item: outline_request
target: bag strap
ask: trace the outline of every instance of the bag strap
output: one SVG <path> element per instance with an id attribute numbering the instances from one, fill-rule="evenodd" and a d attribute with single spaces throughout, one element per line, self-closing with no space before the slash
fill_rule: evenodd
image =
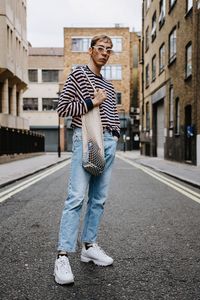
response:
<path id="1" fill-rule="evenodd" d="M 87 74 L 83 67 L 81 67 L 81 69 L 89 82 L 91 85 L 94 91 L 95 93 L 96 91 L 96 89 L 94 85 Z"/>

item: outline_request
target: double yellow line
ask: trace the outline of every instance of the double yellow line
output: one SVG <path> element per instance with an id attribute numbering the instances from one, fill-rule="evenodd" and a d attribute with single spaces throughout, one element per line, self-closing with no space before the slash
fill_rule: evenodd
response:
<path id="1" fill-rule="evenodd" d="M 138 169 L 139 169 L 144 172 L 168 186 L 179 192 L 189 198 L 195 201 L 200 204 L 200 193 L 198 193 L 189 188 L 170 179 L 148 168 L 132 161 L 129 159 L 125 158 L 118 154 L 116 156 L 120 159 Z"/>

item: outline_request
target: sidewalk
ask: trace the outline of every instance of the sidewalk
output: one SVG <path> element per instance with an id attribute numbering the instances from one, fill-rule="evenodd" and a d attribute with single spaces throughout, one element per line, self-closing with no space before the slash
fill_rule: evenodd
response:
<path id="1" fill-rule="evenodd" d="M 139 152 L 140 151 L 127 151 L 125 152 L 119 152 L 121 153 L 119 154 L 128 159 L 134 160 L 135 162 L 145 166 L 149 167 L 158 171 L 174 177 L 192 185 L 196 187 L 200 188 L 200 167 L 183 163 L 180 163 L 168 160 L 165 160 L 161 158 L 155 157 L 141 156 Z"/>
<path id="2" fill-rule="evenodd" d="M 29 158 L 17 160 L 8 163 L 0 164 L 0 187 L 2 187 L 15 181 L 21 179 L 38 172 L 52 166 L 70 158 L 71 157 L 71 153 L 65 152 L 66 153 L 61 153 L 61 157 L 59 158 L 57 153 L 55 152 L 50 152 L 52 153 L 47 153 L 36 156 Z"/>
<path id="3" fill-rule="evenodd" d="M 23 159 L 3 164 L 0 164 L 0 188 L 15 181 L 26 177 L 68 159 L 71 157 L 71 153 L 69 152 L 62 153 L 59 159 L 57 153 L 46 153 L 42 155 L 30 158 Z M 156 157 L 149 157 L 140 155 L 139 151 L 129 151 L 123 152 L 121 151 L 117 154 L 128 159 L 134 160 L 135 162 L 151 168 L 179 179 L 196 187 L 200 188 L 200 167 L 195 166 L 183 163 L 179 163 L 171 161 Z"/>

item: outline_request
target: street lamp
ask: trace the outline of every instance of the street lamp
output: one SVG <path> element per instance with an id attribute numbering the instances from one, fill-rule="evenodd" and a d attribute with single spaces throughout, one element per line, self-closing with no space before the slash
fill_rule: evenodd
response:
<path id="1" fill-rule="evenodd" d="M 60 158 L 61 157 L 61 153 L 60 140 L 60 118 L 58 114 L 58 136 L 57 149 L 58 157 Z M 58 99 L 54 99 L 53 101 L 58 103 L 59 100 L 60 92 L 57 92 L 58 98 Z"/>
<path id="2" fill-rule="evenodd" d="M 57 148 L 58 154 L 59 159 L 61 157 L 61 153 L 60 140 L 60 118 L 58 115 L 58 150 Z"/>
<path id="3" fill-rule="evenodd" d="M 123 150 L 125 153 L 126 149 L 126 122 L 125 113 L 125 109 L 123 109 L 119 110 L 123 113 Z"/>

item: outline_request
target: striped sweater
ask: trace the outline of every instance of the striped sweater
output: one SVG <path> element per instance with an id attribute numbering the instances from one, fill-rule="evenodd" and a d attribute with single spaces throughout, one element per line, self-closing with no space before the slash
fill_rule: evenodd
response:
<path id="1" fill-rule="evenodd" d="M 62 92 L 60 96 L 57 110 L 60 117 L 72 116 L 72 127 L 82 127 L 81 116 L 85 114 L 94 107 L 91 99 L 95 98 L 94 97 L 94 91 L 91 85 L 81 68 L 82 67 L 77 67 L 69 76 L 66 81 Z M 83 67 L 89 78 L 92 82 L 96 89 L 105 89 L 107 93 L 107 99 L 99 106 L 100 110 L 100 114 L 103 128 L 109 130 L 114 135 L 118 137 L 120 136 L 120 123 L 116 105 L 116 94 L 113 85 L 102 77 L 103 76 L 98 76 L 91 71 L 87 66 L 83 66 Z"/>

